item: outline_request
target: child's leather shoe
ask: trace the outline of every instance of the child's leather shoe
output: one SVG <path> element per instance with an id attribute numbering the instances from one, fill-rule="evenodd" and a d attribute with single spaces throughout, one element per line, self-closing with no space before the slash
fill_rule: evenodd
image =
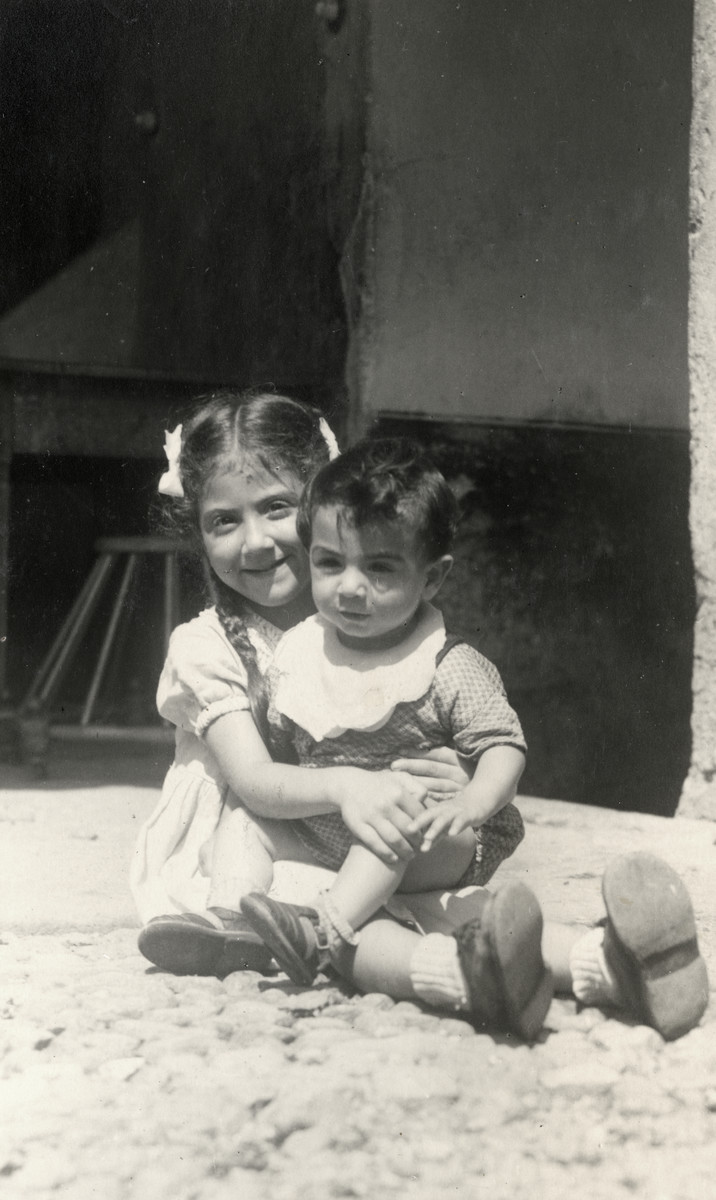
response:
<path id="1" fill-rule="evenodd" d="M 241 911 L 253 930 L 259 935 L 279 965 L 294 983 L 305 986 L 310 985 L 322 969 L 330 963 L 326 939 L 320 924 L 319 915 L 315 909 L 305 906 L 281 902 L 260 893 L 252 893 L 241 900 Z"/>
<path id="2" fill-rule="evenodd" d="M 481 916 L 473 919 L 455 931 L 461 968 L 468 987 L 471 1019 L 475 1027 L 509 1031 L 528 1041 L 534 1041 L 541 1029 L 553 996 L 553 977 L 543 962 L 541 946 L 543 922 L 539 903 L 531 890 L 521 883 L 511 883 L 499 889 L 490 897 Z"/>
<path id="3" fill-rule="evenodd" d="M 616 859 L 607 866 L 603 876 L 602 891 L 607 913 L 603 946 L 606 962 L 617 983 L 623 1005 L 632 1016 L 654 1028 L 668 1041 L 679 1037 L 698 1024 L 709 1002 L 709 986 L 706 965 L 699 952 L 694 914 L 688 891 L 678 875 L 666 862 L 648 853 L 635 852 Z"/>
<path id="4" fill-rule="evenodd" d="M 147 960 L 162 969 L 178 975 L 192 974 L 205 976 L 247 969 L 265 973 L 270 969 L 271 957 L 262 941 L 239 914 L 229 923 L 209 911 L 203 915 L 191 913 L 174 914 L 155 917 L 144 926 L 139 935 L 138 948 Z"/>

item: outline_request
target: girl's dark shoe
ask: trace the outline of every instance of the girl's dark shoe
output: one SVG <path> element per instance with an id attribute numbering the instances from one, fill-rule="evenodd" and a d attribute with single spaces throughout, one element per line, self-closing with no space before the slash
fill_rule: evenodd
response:
<path id="1" fill-rule="evenodd" d="M 227 923 L 212 914 L 203 915 L 184 913 L 156 917 L 149 921 L 139 934 L 138 947 L 145 958 L 162 969 L 180 975 L 190 974 L 203 976 L 228 973 L 238 970 L 252 970 L 265 973 L 270 969 L 271 957 L 265 946 L 243 918 L 238 915 Z"/>
<path id="2" fill-rule="evenodd" d="M 281 902 L 259 893 L 254 893 L 241 900 L 241 911 L 253 930 L 258 934 L 281 968 L 294 983 L 308 987 L 315 979 L 317 975 L 330 961 L 325 937 L 319 923 L 318 913 L 313 908 Z"/>
<path id="3" fill-rule="evenodd" d="M 679 1037 L 698 1024 L 708 1004 L 709 988 L 706 966 L 699 952 L 693 908 L 686 888 L 677 874 L 667 863 L 649 853 L 637 852 L 619 858 L 610 863 L 604 873 L 602 891 L 607 912 L 603 948 L 606 961 L 617 983 L 626 1008 L 637 1019 L 653 1027 L 667 1040 Z"/>
<path id="4" fill-rule="evenodd" d="M 481 916 L 470 921 L 455 931 L 460 963 L 468 988 L 472 1023 L 477 1027 L 508 1031 L 532 1042 L 541 1029 L 553 996 L 553 978 L 543 962 L 541 944 L 543 921 L 539 904 L 532 891 L 520 882 L 501 887 L 489 899 Z"/>

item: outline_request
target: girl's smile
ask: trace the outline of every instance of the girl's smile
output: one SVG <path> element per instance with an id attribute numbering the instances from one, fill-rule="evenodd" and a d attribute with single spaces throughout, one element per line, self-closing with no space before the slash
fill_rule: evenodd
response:
<path id="1" fill-rule="evenodd" d="M 277 569 L 277 568 L 289 560 L 285 558 L 280 558 L 268 563 L 264 568 L 243 566 L 242 570 L 244 574 L 262 575 Z"/>
<path id="2" fill-rule="evenodd" d="M 204 491 L 199 508 L 201 534 L 208 561 L 216 574 L 247 601 L 255 611 L 275 622 L 276 609 L 306 601 L 309 579 L 308 558 L 296 531 L 296 514 L 302 490 L 302 483 L 291 474 L 274 476 L 253 460 L 245 459 L 238 464 L 234 461 L 226 462 L 209 481 Z"/>

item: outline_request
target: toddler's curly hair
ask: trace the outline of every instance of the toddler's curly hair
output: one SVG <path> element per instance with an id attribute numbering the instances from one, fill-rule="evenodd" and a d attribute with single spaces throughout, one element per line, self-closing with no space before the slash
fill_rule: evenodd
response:
<path id="1" fill-rule="evenodd" d="M 407 438 L 366 438 L 320 469 L 309 482 L 303 494 L 296 527 L 305 546 L 310 546 L 312 520 L 317 509 L 336 505 L 343 515 L 358 529 L 379 522 L 403 521 L 414 531 L 416 547 L 430 562 L 451 551 L 458 521 L 458 503 L 444 477 L 418 444 Z"/>

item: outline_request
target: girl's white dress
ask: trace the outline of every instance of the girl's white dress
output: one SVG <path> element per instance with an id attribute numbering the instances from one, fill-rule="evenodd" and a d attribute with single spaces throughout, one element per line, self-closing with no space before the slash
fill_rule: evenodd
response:
<path id="1" fill-rule="evenodd" d="M 175 757 L 165 779 L 158 804 L 140 831 L 130 870 L 130 885 L 142 924 L 159 915 L 205 911 L 210 883 L 206 847 L 215 832 L 230 787 L 202 737 L 212 722 L 228 712 L 249 710 L 247 673 L 238 654 L 229 641 L 214 608 L 209 608 L 192 620 L 174 629 L 156 694 L 159 713 L 176 726 Z M 388 908 L 396 918 L 413 923 L 420 931 L 448 931 L 481 912 L 488 893 L 484 888 L 471 886 L 452 892 L 394 897 Z M 272 893 L 283 899 L 309 903 L 336 877 L 323 867 L 289 863 L 277 863 Z M 253 613 L 246 618 L 247 629 L 262 675 L 268 671 L 281 631 Z"/>
<path id="2" fill-rule="evenodd" d="M 158 915 L 205 911 L 210 879 L 202 865 L 202 849 L 215 832 L 229 787 L 202 736 L 213 721 L 227 712 L 248 710 L 247 673 L 239 656 L 229 641 L 214 607 L 207 609 L 194 619 L 174 629 L 156 694 L 159 713 L 176 726 L 175 758 L 165 779 L 158 805 L 141 830 L 131 866 L 130 883 L 142 923 Z M 246 620 L 248 635 L 255 650 L 260 671 L 266 672 L 282 631 L 252 613 Z"/>

